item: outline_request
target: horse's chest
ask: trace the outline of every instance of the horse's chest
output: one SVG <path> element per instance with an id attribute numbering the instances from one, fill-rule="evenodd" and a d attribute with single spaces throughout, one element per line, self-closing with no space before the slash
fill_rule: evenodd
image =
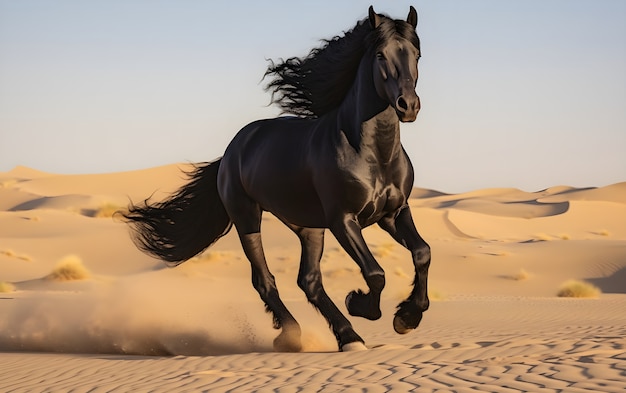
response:
<path id="1" fill-rule="evenodd" d="M 365 200 L 357 216 L 360 223 L 363 227 L 368 226 L 379 221 L 382 218 L 399 209 L 405 202 L 405 198 L 400 188 L 393 184 L 378 184 L 370 190 L 369 200 Z"/>
<path id="2" fill-rule="evenodd" d="M 399 154 L 393 159 L 382 160 L 378 153 L 380 149 L 368 148 L 363 147 L 359 155 L 355 156 L 348 154 L 338 156 L 338 172 L 337 181 L 332 183 L 338 186 L 335 195 L 340 196 L 336 202 L 341 204 L 341 210 L 356 213 L 356 217 L 362 227 L 372 225 L 384 217 L 392 214 L 403 206 L 407 200 L 406 180 L 409 175 L 409 167 L 404 156 Z M 350 152 L 350 148 L 344 150 Z"/>

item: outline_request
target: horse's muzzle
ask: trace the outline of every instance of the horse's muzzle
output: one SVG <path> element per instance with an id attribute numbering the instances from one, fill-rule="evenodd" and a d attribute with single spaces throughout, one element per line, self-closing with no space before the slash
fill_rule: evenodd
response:
<path id="1" fill-rule="evenodd" d="M 409 96 L 401 95 L 396 101 L 395 109 L 399 119 L 402 122 L 413 122 L 416 118 L 419 111 L 421 107 L 419 96 L 413 94 L 413 97 Z"/>

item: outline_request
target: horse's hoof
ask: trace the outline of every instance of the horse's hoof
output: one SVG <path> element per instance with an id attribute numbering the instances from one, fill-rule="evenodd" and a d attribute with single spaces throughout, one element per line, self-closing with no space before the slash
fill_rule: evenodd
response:
<path id="1" fill-rule="evenodd" d="M 405 325 L 403 320 L 398 316 L 396 315 L 393 320 L 393 327 L 396 333 L 401 334 L 405 334 L 409 333 L 409 332 L 414 329 L 409 328 Z"/>
<path id="2" fill-rule="evenodd" d="M 399 334 L 406 334 L 415 329 L 419 324 L 422 318 L 422 313 L 420 312 L 416 315 L 412 315 L 408 318 L 404 318 L 397 314 L 394 316 L 393 323 L 394 330 Z M 406 320 L 409 319 L 409 321 Z"/>
<path id="3" fill-rule="evenodd" d="M 373 305 L 368 295 L 359 290 L 360 291 L 351 291 L 347 296 L 345 301 L 348 311 L 350 315 L 355 316 L 362 317 L 371 320 L 376 320 L 380 318 L 382 314 L 378 305 Z"/>
<path id="4" fill-rule="evenodd" d="M 362 351 L 367 350 L 367 348 L 362 342 L 358 341 L 354 342 L 353 342 L 342 345 L 341 350 L 343 352 Z"/>

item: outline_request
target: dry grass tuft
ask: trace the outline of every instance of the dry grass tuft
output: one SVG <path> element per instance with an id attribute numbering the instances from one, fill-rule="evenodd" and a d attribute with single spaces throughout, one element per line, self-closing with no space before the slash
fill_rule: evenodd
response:
<path id="1" fill-rule="evenodd" d="M 120 206 L 112 203 L 106 203 L 102 205 L 95 211 L 93 217 L 98 218 L 112 218 L 115 214 L 116 212 L 125 210 L 125 207 Z"/>
<path id="2" fill-rule="evenodd" d="M 47 280 L 60 281 L 71 281 L 88 279 L 90 275 L 89 271 L 84 266 L 80 257 L 73 255 L 69 255 L 63 258 L 62 258 L 54 269 L 49 275 L 45 277 Z"/>
<path id="3" fill-rule="evenodd" d="M 6 282 L 0 281 L 0 293 L 7 293 L 14 292 L 15 290 L 15 286 L 12 284 L 8 282 Z"/>
<path id="4" fill-rule="evenodd" d="M 517 273 L 515 273 L 504 277 L 515 281 L 522 281 L 526 280 L 531 277 L 530 276 L 530 275 L 525 269 L 521 268 Z"/>
<path id="5" fill-rule="evenodd" d="M 557 296 L 561 297 L 582 298 L 597 298 L 601 294 L 601 290 L 592 284 L 583 281 L 575 280 L 569 280 L 562 284 L 557 292 Z"/>

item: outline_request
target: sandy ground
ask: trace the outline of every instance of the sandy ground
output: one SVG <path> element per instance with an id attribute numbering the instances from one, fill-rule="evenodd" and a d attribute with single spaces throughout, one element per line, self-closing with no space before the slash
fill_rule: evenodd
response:
<path id="1" fill-rule="evenodd" d="M 350 318 L 370 350 L 341 354 L 323 319 L 308 303 L 296 284 L 300 242 L 278 220 L 266 213 L 263 223 L 263 244 L 283 298 L 303 327 L 304 353 L 275 353 L 271 343 L 277 333 L 250 281 L 250 269 L 233 231 L 202 255 L 172 270 L 135 249 L 125 225 L 111 218 L 111 212 L 151 195 L 158 200 L 185 183 L 179 166 L 173 165 L 133 172 L 91 175 L 54 175 L 22 167 L 0 174 L 0 392 L 64 392 L 329 391 L 483 391 L 487 392 L 552 391 L 624 392 L 626 385 L 626 182 L 599 188 L 578 189 L 560 186 L 533 193 L 512 189 L 489 189 L 454 195 L 416 188 L 410 202 L 417 227 L 433 249 L 430 281 L 431 307 L 416 332 L 397 336 L 391 324 L 395 307 L 408 293 L 413 274 L 409 253 L 377 227 L 364 231 L 368 243 L 387 273 L 387 285 L 383 294 L 383 317 L 376 322 Z M 344 296 L 351 290 L 365 286 L 356 266 L 328 233 L 322 265 L 326 290 L 344 312 Z M 595 285 L 602 293 L 590 298 L 557 298 L 558 287 L 572 278 Z M 83 277 L 58 277 L 58 265 L 70 263 Z"/>

